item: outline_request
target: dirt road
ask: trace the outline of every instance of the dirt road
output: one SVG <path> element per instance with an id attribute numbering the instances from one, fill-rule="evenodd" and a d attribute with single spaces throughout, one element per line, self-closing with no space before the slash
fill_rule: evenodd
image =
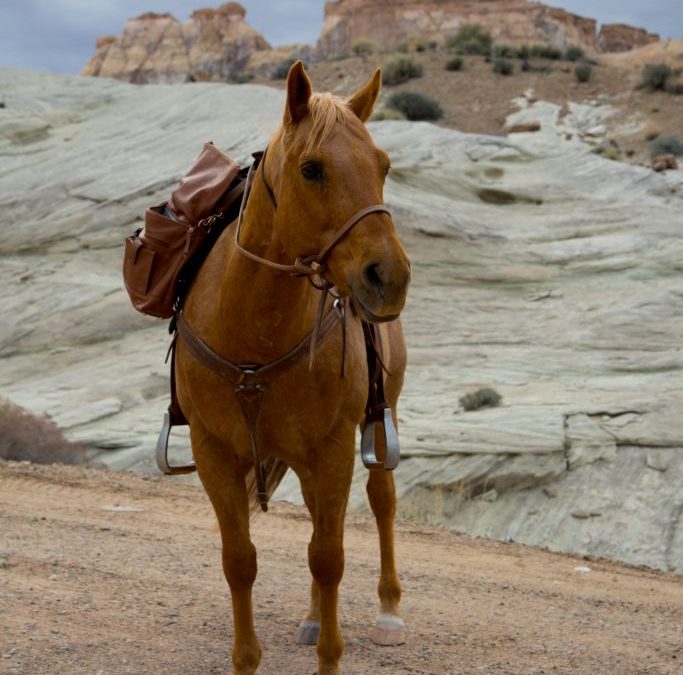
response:
<path id="1" fill-rule="evenodd" d="M 44 467 L 0 462 L 0 673 L 53 674 L 187 674 L 228 673 L 231 629 L 228 589 L 221 574 L 218 531 L 208 501 L 200 489 L 157 479 L 71 467 Z M 403 609 L 409 628 L 408 644 L 395 648 L 378 648 L 367 639 L 376 609 L 377 545 L 373 525 L 368 519 L 349 519 L 346 532 L 347 565 L 341 592 L 341 614 L 346 642 L 344 674 L 568 673 L 615 674 L 683 672 L 683 580 L 672 575 L 551 553 L 517 545 L 482 541 L 404 522 L 398 527 L 398 556 L 404 591 Z M 310 675 L 315 669 L 315 648 L 294 645 L 293 637 L 307 597 L 309 580 L 305 553 L 311 526 L 301 509 L 278 504 L 252 524 L 259 555 L 259 574 L 255 590 L 256 625 L 265 651 L 260 672 L 266 675 Z"/>

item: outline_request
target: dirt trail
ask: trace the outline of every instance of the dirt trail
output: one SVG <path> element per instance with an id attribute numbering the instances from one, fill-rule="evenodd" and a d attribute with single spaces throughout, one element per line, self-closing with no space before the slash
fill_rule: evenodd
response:
<path id="1" fill-rule="evenodd" d="M 49 467 L 0 462 L 0 673 L 112 675 L 122 673 L 204 674 L 229 672 L 229 638 L 232 633 L 228 591 L 221 573 L 219 539 L 212 511 L 202 490 L 170 481 L 79 468 Z M 408 644 L 397 648 L 377 648 L 367 638 L 376 609 L 377 541 L 371 521 L 351 517 L 346 528 L 346 570 L 341 593 L 341 614 L 346 642 L 344 674 L 569 673 L 605 674 L 680 673 L 683 667 L 683 580 L 672 575 L 471 538 L 404 522 L 398 528 L 398 556 L 404 591 L 403 610 L 410 629 Z M 301 509 L 278 504 L 252 524 L 259 555 L 259 575 L 255 589 L 256 629 L 264 647 L 262 675 L 310 675 L 315 669 L 315 648 L 295 646 L 293 636 L 307 598 L 309 579 L 305 553 L 311 526 Z"/>

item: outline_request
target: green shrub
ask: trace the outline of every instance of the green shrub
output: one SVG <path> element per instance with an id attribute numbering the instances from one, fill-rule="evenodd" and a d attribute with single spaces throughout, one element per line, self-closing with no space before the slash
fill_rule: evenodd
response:
<path id="1" fill-rule="evenodd" d="M 563 55 L 561 50 L 547 45 L 535 44 L 530 49 L 530 57 L 543 58 L 553 60 L 561 60 Z"/>
<path id="2" fill-rule="evenodd" d="M 660 63 L 658 64 L 647 64 L 643 69 L 639 87 L 647 89 L 651 91 L 661 90 L 665 90 L 668 81 L 671 77 L 673 73 L 672 69 L 666 64 Z"/>
<path id="3" fill-rule="evenodd" d="M 672 154 L 676 156 L 683 156 L 683 141 L 677 134 L 662 134 L 657 136 L 650 145 L 650 154 L 652 158 L 663 154 Z"/>
<path id="4" fill-rule="evenodd" d="M 358 38 L 352 42 L 351 49 L 354 55 L 365 58 L 376 52 L 377 48 L 376 43 L 369 39 L 365 38 Z"/>
<path id="5" fill-rule="evenodd" d="M 585 56 L 585 52 L 583 48 L 579 46 L 573 45 L 567 48 L 564 55 L 565 60 L 574 62 L 582 60 Z"/>
<path id="6" fill-rule="evenodd" d="M 512 75 L 514 72 L 514 67 L 511 61 L 500 58 L 496 58 L 493 64 L 493 72 L 501 75 L 508 76 Z"/>
<path id="7" fill-rule="evenodd" d="M 448 71 L 458 71 L 462 70 L 464 63 L 464 59 L 460 56 L 456 56 L 447 61 L 445 68 Z"/>
<path id="8" fill-rule="evenodd" d="M 430 40 L 427 45 L 428 50 L 434 52 L 438 50 L 439 45 L 438 41 L 434 40 Z"/>
<path id="9" fill-rule="evenodd" d="M 238 72 L 230 74 L 230 82 L 236 84 L 244 84 L 249 82 L 254 79 L 254 74 L 250 72 Z"/>
<path id="10" fill-rule="evenodd" d="M 459 403 L 465 411 L 473 411 L 483 408 L 499 406 L 502 401 L 502 397 L 495 389 L 489 388 L 482 388 L 474 392 L 468 393 L 459 399 Z"/>
<path id="11" fill-rule="evenodd" d="M 405 41 L 400 41 L 393 46 L 393 51 L 396 51 L 402 53 L 408 53 L 409 51 L 409 46 L 408 42 L 404 40 Z"/>
<path id="12" fill-rule="evenodd" d="M 577 81 L 581 83 L 585 83 L 591 80 L 593 72 L 593 68 L 590 64 L 586 63 L 580 63 L 575 66 L 574 70 L 574 74 Z"/>
<path id="13" fill-rule="evenodd" d="M 392 95 L 387 102 L 388 107 L 399 111 L 404 114 L 407 119 L 412 121 L 423 120 L 435 120 L 443 117 L 443 112 L 438 102 L 427 96 L 418 93 L 410 92 L 399 92 Z"/>
<path id="14" fill-rule="evenodd" d="M 415 44 L 415 51 L 421 53 L 426 51 L 427 47 L 426 43 L 420 41 Z"/>
<path id="15" fill-rule="evenodd" d="M 466 54 L 475 54 L 486 55 L 491 53 L 493 42 L 491 35 L 478 24 L 463 24 L 455 35 L 449 36 L 446 40 L 446 45 L 449 49 L 453 49 Z"/>
<path id="16" fill-rule="evenodd" d="M 530 47 L 527 45 L 523 45 L 518 47 L 516 51 L 516 57 L 523 60 L 527 60 L 530 56 Z"/>
<path id="17" fill-rule="evenodd" d="M 397 85 L 405 82 L 411 79 L 421 77 L 423 72 L 422 66 L 409 59 L 403 58 L 391 62 L 384 67 L 382 78 L 383 85 Z"/>
<path id="18" fill-rule="evenodd" d="M 508 45 L 501 44 L 497 44 L 493 46 L 492 53 L 494 57 L 505 58 L 514 58 L 516 54 L 516 50 L 512 47 Z"/>
<path id="19" fill-rule="evenodd" d="M 281 62 L 275 66 L 275 68 L 271 74 L 271 80 L 283 80 L 287 78 L 289 71 L 291 67 L 296 61 L 296 59 L 292 57 Z"/>

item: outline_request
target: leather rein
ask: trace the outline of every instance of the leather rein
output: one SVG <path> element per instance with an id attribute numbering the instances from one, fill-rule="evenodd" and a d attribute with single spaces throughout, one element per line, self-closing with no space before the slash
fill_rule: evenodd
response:
<path id="1" fill-rule="evenodd" d="M 390 213 L 389 209 L 383 204 L 372 205 L 359 210 L 326 242 L 318 254 L 298 256 L 292 264 L 277 263 L 250 252 L 241 245 L 240 240 L 245 208 L 256 172 L 260 166 L 262 180 L 274 209 L 277 210 L 277 200 L 265 176 L 265 161 L 266 152 L 255 153 L 253 162 L 249 169 L 242 197 L 235 234 L 235 246 L 242 256 L 276 271 L 296 276 L 307 277 L 321 293 L 316 322 L 313 328 L 300 343 L 287 353 L 274 361 L 261 365 L 233 363 L 214 351 L 191 329 L 181 310 L 176 316 L 177 333 L 192 356 L 206 367 L 231 383 L 248 427 L 253 458 L 257 489 L 256 498 L 263 511 L 268 510 L 267 477 L 260 458 L 257 440 L 257 423 L 263 399 L 271 380 L 283 373 L 297 363 L 308 350 L 310 369 L 317 348 L 331 333 L 337 324 L 341 321 L 343 338 L 341 376 L 345 375 L 345 357 L 347 337 L 347 318 L 348 298 L 342 297 L 324 277 L 325 261 L 335 246 L 362 220 L 370 214 L 379 212 Z M 369 468 L 395 468 L 375 460 L 373 442 L 373 449 L 367 462 L 365 453 L 362 458 Z M 185 473 L 194 469 L 193 465 L 182 467 L 170 467 L 165 460 L 166 467 L 172 472 Z M 335 298 L 332 308 L 325 314 L 324 309 L 328 293 Z M 319 284 L 313 279 L 317 277 L 322 280 Z M 156 453 L 159 460 L 159 445 Z"/>

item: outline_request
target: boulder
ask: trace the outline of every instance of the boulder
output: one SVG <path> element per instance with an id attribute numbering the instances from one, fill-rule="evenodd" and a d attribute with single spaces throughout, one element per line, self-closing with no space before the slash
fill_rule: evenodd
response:
<path id="1" fill-rule="evenodd" d="M 674 170 L 678 169 L 678 162 L 675 155 L 668 153 L 664 154 L 658 155 L 652 159 L 652 167 L 654 171 L 661 172 L 669 170 Z"/>

